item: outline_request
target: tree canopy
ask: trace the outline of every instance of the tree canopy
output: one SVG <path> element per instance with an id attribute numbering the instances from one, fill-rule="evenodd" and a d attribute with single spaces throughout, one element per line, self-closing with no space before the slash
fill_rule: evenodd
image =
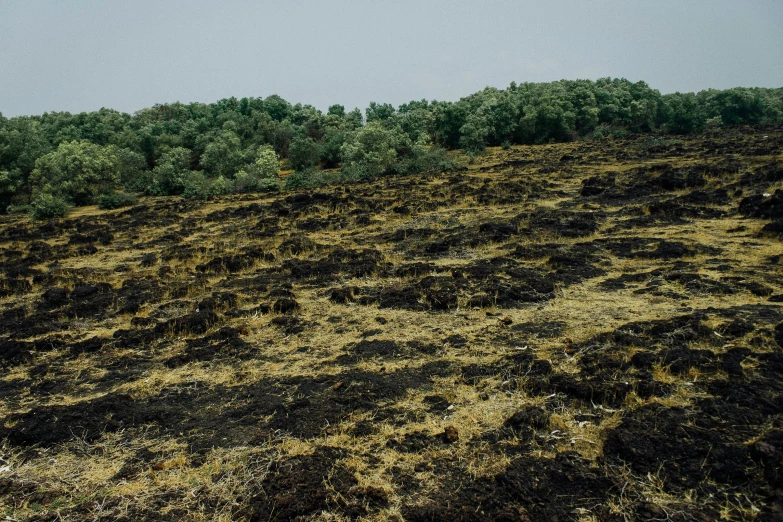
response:
<path id="1" fill-rule="evenodd" d="M 634 132 L 685 134 L 702 131 L 707 125 L 776 124 L 783 123 L 783 89 L 741 88 L 663 95 L 643 82 L 605 78 L 597 80 L 567 80 L 545 83 L 511 83 L 507 89 L 487 88 L 453 102 L 415 100 L 396 107 L 388 103 L 372 102 L 364 112 L 335 104 L 324 113 L 311 105 L 290 103 L 277 95 L 255 98 L 230 98 L 211 103 L 162 103 L 130 115 L 109 109 L 77 114 L 62 112 L 7 118 L 0 116 L 0 213 L 10 204 L 27 204 L 39 193 L 53 193 L 76 205 L 93 203 L 99 193 L 119 189 L 165 195 L 205 193 L 187 189 L 189 181 L 221 191 L 258 186 L 257 179 L 276 179 L 280 160 L 287 160 L 291 168 L 304 171 L 319 165 L 325 168 L 343 167 L 367 177 L 441 162 L 416 159 L 431 148 L 462 149 L 473 156 L 488 146 L 545 143 Z"/>

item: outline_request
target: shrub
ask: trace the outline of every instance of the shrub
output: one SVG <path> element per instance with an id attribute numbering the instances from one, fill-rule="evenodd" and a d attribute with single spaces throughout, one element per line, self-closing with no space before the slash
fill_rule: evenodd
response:
<path id="1" fill-rule="evenodd" d="M 328 183 L 331 181 L 331 177 L 326 175 L 324 172 L 316 168 L 311 168 L 300 171 L 298 171 L 288 176 L 285 181 L 285 189 L 293 189 L 305 187 L 317 187 Z"/>
<path id="2" fill-rule="evenodd" d="M 196 171 L 190 171 L 184 180 L 184 189 L 181 195 L 185 198 L 194 199 L 207 199 L 213 196 L 224 195 L 230 194 L 234 192 L 234 185 L 232 181 L 222 176 L 215 178 L 208 178 L 202 172 Z"/>
<path id="3" fill-rule="evenodd" d="M 178 147 L 169 150 L 161 156 L 152 172 L 152 183 L 146 188 L 146 192 L 151 195 L 171 195 L 182 194 L 185 189 L 185 184 L 191 173 L 189 169 L 191 151 L 182 147 Z"/>
<path id="4" fill-rule="evenodd" d="M 412 156 L 399 161 L 395 168 L 396 172 L 408 174 L 438 171 L 450 169 L 454 167 L 453 163 L 446 150 L 436 146 L 418 148 Z"/>
<path id="5" fill-rule="evenodd" d="M 234 184 L 232 180 L 226 178 L 221 175 L 214 179 L 209 180 L 207 187 L 207 191 L 209 196 L 225 195 L 230 194 L 234 192 Z"/>
<path id="6" fill-rule="evenodd" d="M 234 192 L 239 193 L 265 192 L 276 191 L 280 189 L 280 184 L 278 178 L 260 178 L 256 175 L 243 170 L 241 170 L 236 176 L 234 182 Z"/>
<path id="7" fill-rule="evenodd" d="M 7 206 L 6 211 L 9 214 L 22 214 L 31 212 L 32 206 L 27 204 L 14 205 L 12 204 Z"/>
<path id="8" fill-rule="evenodd" d="M 372 121 L 352 135 L 341 147 L 342 167 L 360 168 L 367 176 L 371 177 L 392 172 L 400 152 L 409 152 L 412 145 L 409 138 L 398 128 L 386 129 L 380 121 Z"/>
<path id="9" fill-rule="evenodd" d="M 29 213 L 31 219 L 38 220 L 42 220 L 65 217 L 68 213 L 70 209 L 70 205 L 64 200 L 48 193 L 43 193 L 38 195 L 32 204 Z"/>
<path id="10" fill-rule="evenodd" d="M 98 194 L 114 189 L 121 181 L 121 165 L 117 147 L 110 145 L 105 147 L 84 140 L 60 143 L 56 150 L 40 157 L 35 162 L 35 168 L 29 177 L 34 192 L 41 192 L 61 194 L 76 205 L 93 204 Z"/>
<path id="11" fill-rule="evenodd" d="M 114 209 L 132 205 L 138 202 L 138 198 L 134 195 L 123 192 L 118 192 L 114 193 L 110 193 L 99 196 L 98 201 L 98 207 L 105 210 Z"/>
<path id="12" fill-rule="evenodd" d="M 280 190 L 280 182 L 276 179 L 270 179 L 260 179 L 258 186 L 258 192 L 272 192 Z"/>
<path id="13" fill-rule="evenodd" d="M 308 137 L 298 137 L 293 140 L 288 151 L 288 158 L 290 167 L 298 171 L 306 169 L 317 164 L 320 152 L 318 144 L 312 139 Z"/>
<path id="14" fill-rule="evenodd" d="M 253 166 L 254 169 L 260 178 L 277 178 L 279 175 L 279 163 L 277 155 L 272 147 L 268 145 L 264 145 L 259 148 L 257 153 L 257 157 Z"/>
<path id="15" fill-rule="evenodd" d="M 199 171 L 189 171 L 182 177 L 182 197 L 190 199 L 206 199 L 209 195 L 209 181 L 203 173 Z"/>

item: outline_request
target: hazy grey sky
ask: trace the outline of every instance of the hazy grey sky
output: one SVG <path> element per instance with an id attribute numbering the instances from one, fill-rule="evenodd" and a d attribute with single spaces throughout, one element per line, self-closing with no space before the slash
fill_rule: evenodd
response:
<path id="1" fill-rule="evenodd" d="M 664 93 L 739 86 L 783 87 L 783 0 L 702 0 L 456 1 L 377 1 L 103 0 L 0 0 L 0 112 L 7 116 L 55 111 L 81 112 L 107 107 L 129 112 L 163 102 L 212 102 L 224 97 L 265 96 L 276 93 L 293 103 L 309 103 L 324 110 L 333 102 L 364 109 L 370 101 L 398 104 L 415 99 L 455 100 L 489 85 L 504 88 L 511 82 L 610 77 L 644 80 Z"/>

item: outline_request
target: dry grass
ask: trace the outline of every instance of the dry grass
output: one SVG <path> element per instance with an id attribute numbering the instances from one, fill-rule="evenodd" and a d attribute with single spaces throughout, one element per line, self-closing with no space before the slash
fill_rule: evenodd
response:
<path id="1" fill-rule="evenodd" d="M 578 504 L 566 511 L 573 520 L 640 519 L 688 520 L 706 504 L 724 520 L 755 518 L 766 500 L 739 487 L 731 494 L 719 483 L 715 498 L 667 483 L 662 473 L 643 474 L 604 455 L 604 442 L 634 411 L 653 406 L 693 409 L 712 397 L 707 383 L 731 379 L 724 368 L 673 371 L 671 363 L 656 361 L 649 369 L 651 381 L 666 387 L 667 393 L 643 397 L 636 384 L 618 400 L 591 400 L 560 388 L 534 391 L 543 378 L 508 362 L 525 357 L 550 363 L 552 375 L 582 381 L 587 357 L 598 350 L 626 366 L 613 374 L 612 383 L 635 375 L 631 362 L 635 354 L 666 348 L 666 337 L 614 345 L 603 336 L 635 324 L 669 320 L 693 311 L 769 305 L 763 298 L 737 286 L 756 281 L 781 294 L 780 267 L 769 268 L 768 258 L 780 254 L 780 242 L 756 235 L 765 222 L 738 217 L 735 203 L 714 206 L 728 215 L 712 219 L 689 219 L 623 228 L 644 212 L 621 212 L 622 207 L 578 200 L 583 179 L 613 170 L 627 177 L 641 166 L 718 164 L 722 159 L 701 154 L 694 140 L 692 155 L 615 160 L 616 145 L 583 143 L 493 149 L 464 171 L 431 175 L 412 187 L 405 178 L 349 187 L 356 198 L 275 217 L 275 230 L 267 235 L 259 216 L 208 218 L 255 202 L 266 208 L 287 195 L 191 203 L 166 224 L 114 230 L 114 242 L 93 255 L 73 256 L 66 237 L 46 239 L 63 253 L 56 266 L 47 261 L 31 266 L 68 291 L 84 283 L 106 283 L 118 293 L 130 278 L 157 281 L 165 288 L 136 311 L 97 318 L 88 314 L 71 318 L 66 331 L 38 333 L 22 340 L 63 339 L 63 345 L 50 351 L 34 351 L 29 362 L 8 367 L 0 377 L 0 390 L 12 390 L 0 405 L 0 427 L 10 430 L 24 423 L 27 412 L 88 405 L 101 398 L 127 395 L 136 404 L 157 404 L 166 393 L 195 397 L 193 416 L 241 410 L 253 400 L 248 393 L 267 393 L 281 404 L 230 434 L 212 425 L 211 445 L 195 447 L 199 428 L 161 428 L 167 421 L 154 419 L 86 436 L 76 425 L 71 438 L 39 447 L 5 441 L 0 449 L 0 515 L 9 520 L 163 519 L 224 521 L 251 518 L 253 499 L 272 491 L 281 506 L 290 499 L 274 485 L 288 480 L 277 467 L 316 458 L 325 447 L 338 451 L 318 487 L 318 509 L 302 513 L 300 520 L 405 520 L 413 508 L 460 501 L 461 488 L 492 487 L 522 458 L 541 458 L 542 468 L 574 454 L 586 473 L 599 469 L 618 486 L 605 494 L 604 509 Z M 541 249 L 556 243 L 566 253 L 587 243 L 639 238 L 717 248 L 697 250 L 680 259 L 615 255 L 604 249 L 591 263 L 604 273 L 571 284 L 557 279 L 554 298 L 517 307 L 471 307 L 464 293 L 448 311 L 425 311 L 329 301 L 330 288 L 355 287 L 368 291 L 405 290 L 427 277 L 438 279 L 483 260 L 512 257 L 515 248 Z M 110 339 L 118 330 L 133 330 L 132 319 L 160 322 L 191 313 L 194 305 L 218 292 L 235 292 L 236 302 L 219 310 L 221 320 L 200 334 L 172 330 L 148 344 L 113 346 L 71 357 L 69 345 L 95 337 Z M 338 247 L 350 250 L 377 248 L 383 262 L 394 268 L 417 262 L 431 262 L 431 269 L 416 275 L 399 275 L 383 267 L 366 276 L 344 271 L 325 281 L 286 275 L 284 264 L 320 261 Z M 319 401 L 326 395 L 350 404 L 312 436 L 267 426 L 297 401 Z M 753 382 L 766 376 L 765 355 L 775 352 L 767 325 L 755 347 L 747 337 L 720 341 L 699 338 L 687 346 L 721 358 L 732 348 L 748 347 L 754 353 L 741 362 L 742 375 Z M 166 362 L 193 351 L 197 339 L 220 332 L 220 328 L 234 328 L 251 351 L 237 358 L 213 356 L 175 366 Z M 491 222 L 514 222 L 516 235 L 428 255 L 426 248 L 434 240 Z M 606 211 L 594 233 L 564 238 L 570 230 L 536 229 L 537 211 Z M 256 309 L 269 291 L 288 284 L 301 308 L 295 315 L 302 331 L 279 326 L 290 315 Z M 201 274 L 196 268 L 218 256 L 242 255 L 248 247 L 275 254 L 275 260 L 259 259 L 234 272 Z M 546 411 L 548 422 L 530 432 L 509 432 L 508 419 L 525 408 Z M 510 183 L 529 184 L 525 197 L 507 204 L 482 204 L 481 186 L 500 192 Z M 0 297 L 2 311 L 22 307 L 34 315 L 47 285 L 35 283 L 32 293 Z M 373 375 L 404 390 L 383 395 L 372 408 L 360 406 Z M 736 291 L 720 293 L 695 287 L 689 280 L 663 277 L 674 270 L 687 271 L 704 281 L 731 284 Z M 398 354 L 350 356 L 362 341 L 394 341 Z M 69 219 L 110 221 L 123 212 L 80 208 Z M 516 262 L 556 278 L 547 254 Z M 262 289 L 231 286 L 238 280 L 262 276 L 273 281 Z M 783 157 L 747 156 L 742 173 Z M 713 313 L 702 323 L 717 333 L 732 319 Z M 315 245 L 295 252 L 281 246 L 288 239 L 305 237 Z M 407 197 L 421 208 L 408 216 L 391 211 Z M 660 271 L 608 291 L 618 277 Z M 0 248 L 25 251 L 25 240 L 1 240 Z M 499 368 L 472 380 L 462 376 L 470 368 Z M 709 180 L 710 187 L 735 183 L 740 174 Z M 399 230 L 412 234 L 397 243 L 383 238 Z M 351 211 L 364 212 L 370 224 L 356 225 Z M 0 229 L 21 225 L 18 217 L 3 218 Z M 586 157 L 584 162 L 561 164 L 564 154 Z M 151 267 L 138 264 L 147 253 L 159 257 Z M 505 162 L 531 158 L 537 162 L 520 168 Z M 171 201 L 152 197 L 142 202 L 151 208 Z M 161 259 L 191 247 L 193 255 Z M 447 368 L 430 376 L 418 376 L 426 368 Z M 464 192 L 450 197 L 460 175 Z M 304 402 L 305 413 L 318 417 L 319 410 Z M 342 197 L 342 187 L 318 189 Z M 432 229 L 433 236 L 415 237 L 418 229 Z M 437 514 L 461 520 L 457 510 Z M 677 190 L 666 197 L 686 196 L 691 190 Z M 416 353 L 413 343 L 432 348 Z M 444 442 L 449 429 L 458 436 Z M 229 308 L 247 312 L 223 315 Z"/>

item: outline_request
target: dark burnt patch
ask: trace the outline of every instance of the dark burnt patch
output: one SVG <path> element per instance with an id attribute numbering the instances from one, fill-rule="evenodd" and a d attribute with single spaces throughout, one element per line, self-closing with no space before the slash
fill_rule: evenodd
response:
<path id="1" fill-rule="evenodd" d="M 352 413 L 378 410 L 380 404 L 400 398 L 410 389 L 425 389 L 431 386 L 431 378 L 451 374 L 451 367 L 445 362 L 433 362 L 417 367 L 383 374 L 351 370 L 333 375 L 294 378 L 283 380 L 267 379 L 248 386 L 229 388 L 221 387 L 209 388 L 198 382 L 165 388 L 157 396 L 144 400 L 134 400 L 130 395 L 111 393 L 99 398 L 66 406 L 40 406 L 22 414 L 13 415 L 2 420 L 14 422 L 13 428 L 0 427 L 0 437 L 7 438 L 14 444 L 25 446 L 40 444 L 46 446 L 77 438 L 89 441 L 96 440 L 102 433 L 134 429 L 153 424 L 161 432 L 176 435 L 183 433 L 194 451 L 205 451 L 215 445 L 249 444 L 278 429 L 296 436 L 308 438 L 314 437 L 345 419 Z M 234 397 L 230 404 L 216 405 L 212 399 L 216 395 Z M 198 353 L 198 345 L 193 345 L 190 353 Z"/>
<path id="2" fill-rule="evenodd" d="M 683 408 L 653 404 L 641 407 L 624 417 L 621 425 L 610 432 L 604 445 L 604 458 L 608 461 L 621 461 L 627 463 L 637 473 L 660 473 L 665 479 L 664 483 L 667 490 L 674 492 L 701 486 L 706 488 L 705 480 L 710 479 L 720 484 L 740 486 L 752 479 L 756 473 L 748 447 L 731 428 L 729 419 L 721 419 Z M 739 413 L 735 410 L 726 414 Z"/>
<path id="3" fill-rule="evenodd" d="M 294 457 L 275 462 L 257 488 L 258 492 L 251 499 L 248 507 L 236 515 L 251 521 L 293 520 L 309 516 L 315 516 L 324 511 L 336 511 L 351 519 L 365 515 L 388 504 L 386 493 L 381 489 L 368 486 L 360 487 L 352 472 L 339 462 L 346 456 L 340 449 L 320 445 L 312 454 Z"/>
<path id="4" fill-rule="evenodd" d="M 314 261 L 310 260 L 290 259 L 284 261 L 282 267 L 293 279 L 316 282 L 329 280 L 346 275 L 356 277 L 366 277 L 374 275 L 383 276 L 391 264 L 385 262 L 382 252 L 374 249 L 356 250 L 347 250 L 338 248 L 330 253 L 327 257 Z"/>
<path id="5" fill-rule="evenodd" d="M 542 339 L 549 339 L 559 337 L 567 326 L 567 323 L 560 321 L 544 321 L 542 322 L 529 322 L 513 325 L 509 329 L 517 335 L 523 336 L 536 337 Z"/>
<path id="6" fill-rule="evenodd" d="M 241 332 L 235 328 L 225 327 L 214 333 L 196 340 L 188 341 L 183 353 L 166 360 L 164 364 L 170 368 L 175 368 L 191 362 L 211 361 L 220 358 L 229 358 L 239 360 L 243 360 L 253 357 L 258 349 L 248 344 L 241 338 Z"/>
<path id="7" fill-rule="evenodd" d="M 743 216 L 748 217 L 764 219 L 777 220 L 783 219 L 783 190 L 778 189 L 770 195 L 758 194 L 744 198 L 740 201 L 738 210 Z"/>
<path id="8" fill-rule="evenodd" d="M 569 238 L 589 236 L 597 232 L 600 224 L 607 216 L 602 212 L 576 212 L 568 210 L 555 210 L 543 209 L 518 215 L 517 218 L 522 225 L 522 233 L 529 235 L 553 234 Z"/>
<path id="9" fill-rule="evenodd" d="M 440 489 L 429 495 L 423 505 L 409 506 L 402 511 L 407 521 L 447 521 L 460 520 L 477 522 L 487 520 L 570 520 L 575 509 L 583 508 L 595 511 L 617 486 L 599 470 L 591 468 L 590 463 L 573 453 L 561 453 L 553 459 L 539 459 L 532 457 L 521 457 L 513 460 L 505 471 L 493 477 L 485 479 L 474 479 L 456 464 L 439 461 L 435 465 L 435 471 L 443 480 L 444 484 Z"/>

